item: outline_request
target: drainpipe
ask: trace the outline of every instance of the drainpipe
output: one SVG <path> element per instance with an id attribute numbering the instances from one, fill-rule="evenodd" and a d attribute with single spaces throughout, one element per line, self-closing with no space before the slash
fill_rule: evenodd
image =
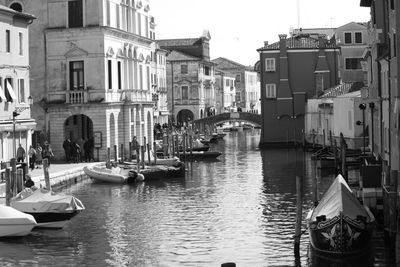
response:
<path id="1" fill-rule="evenodd" d="M 174 113 L 174 74 L 173 61 L 171 61 L 171 77 L 172 75 L 171 86 L 172 84 L 171 89 L 172 96 L 171 103 L 171 110 L 172 114 L 171 119 L 171 123 L 174 123 L 175 122 Z"/>

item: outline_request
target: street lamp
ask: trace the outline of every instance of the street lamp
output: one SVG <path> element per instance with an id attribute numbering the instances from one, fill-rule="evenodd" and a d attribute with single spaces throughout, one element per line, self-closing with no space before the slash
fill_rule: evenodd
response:
<path id="1" fill-rule="evenodd" d="M 29 96 L 28 99 L 28 106 L 19 107 L 15 107 L 15 109 L 12 114 L 13 120 L 13 157 L 16 158 L 16 140 L 15 136 L 16 132 L 16 117 L 20 115 L 20 113 L 24 111 L 25 110 L 30 109 L 30 107 L 33 103 L 33 100 L 31 96 Z"/>
<path id="2" fill-rule="evenodd" d="M 360 111 L 361 109 L 362 111 L 362 123 L 361 121 L 357 121 L 356 124 L 358 125 L 362 125 L 363 127 L 363 155 L 365 158 L 365 114 L 366 104 L 364 103 L 363 103 L 359 104 Z"/>

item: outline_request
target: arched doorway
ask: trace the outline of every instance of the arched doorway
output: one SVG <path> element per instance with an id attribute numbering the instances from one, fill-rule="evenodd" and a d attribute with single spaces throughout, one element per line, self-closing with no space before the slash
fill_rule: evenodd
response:
<path id="1" fill-rule="evenodd" d="M 87 140 L 91 137 L 93 136 L 93 123 L 91 119 L 87 116 L 82 114 L 77 114 L 79 115 L 73 115 L 67 118 L 64 123 L 64 140 L 68 138 L 70 138 L 70 140 L 74 142 L 78 142 L 82 140 Z"/>
<path id="2" fill-rule="evenodd" d="M 185 109 L 181 110 L 180 110 L 177 115 L 177 123 L 180 124 L 186 123 L 186 125 L 189 121 L 193 121 L 194 119 L 194 115 L 192 111 Z"/>

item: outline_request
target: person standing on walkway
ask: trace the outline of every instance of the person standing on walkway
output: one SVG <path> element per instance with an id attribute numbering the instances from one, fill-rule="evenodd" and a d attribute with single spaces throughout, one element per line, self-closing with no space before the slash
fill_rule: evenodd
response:
<path id="1" fill-rule="evenodd" d="M 36 155 L 36 151 L 32 145 L 31 145 L 28 151 L 29 163 L 29 168 L 32 170 L 36 169 L 35 168 Z"/>
<path id="2" fill-rule="evenodd" d="M 17 150 L 17 162 L 24 162 L 24 161 L 26 154 L 25 150 L 20 143 L 19 146 Z"/>
<path id="3" fill-rule="evenodd" d="M 38 142 L 36 150 L 36 156 L 37 168 L 40 168 L 38 167 L 42 164 L 43 154 L 43 150 L 40 144 Z"/>
<path id="4" fill-rule="evenodd" d="M 47 157 L 48 161 L 48 166 L 50 167 L 51 162 L 51 158 L 55 156 L 54 155 L 51 148 L 49 143 L 46 140 L 45 145 L 45 147 L 43 151 L 43 158 L 46 159 Z"/>
<path id="5" fill-rule="evenodd" d="M 67 162 L 70 162 L 71 158 L 71 148 L 72 144 L 70 139 L 68 137 L 63 143 L 63 148 L 65 152 L 65 158 Z"/>

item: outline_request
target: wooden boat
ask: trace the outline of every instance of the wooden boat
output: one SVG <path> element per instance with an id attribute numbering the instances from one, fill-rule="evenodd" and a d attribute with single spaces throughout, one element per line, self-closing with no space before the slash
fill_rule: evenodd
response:
<path id="1" fill-rule="evenodd" d="M 93 180 L 98 182 L 115 183 L 124 183 L 128 182 L 129 177 L 129 173 L 126 169 L 118 167 L 113 167 L 110 169 L 108 169 L 104 166 L 101 167 L 97 166 L 85 166 L 83 169 L 86 175 L 92 179 Z"/>
<path id="2" fill-rule="evenodd" d="M 63 228 L 68 221 L 85 209 L 81 201 L 73 196 L 55 192 L 45 189 L 39 189 L 33 190 L 26 188 L 10 200 L 10 206 L 22 212 L 32 215 L 35 219 L 37 223 L 36 227 L 53 228 Z"/>
<path id="3" fill-rule="evenodd" d="M 35 219 L 32 215 L 24 213 L 13 208 L 8 206 L 0 205 L 0 237 L 12 237 L 25 236 L 31 233 L 32 229 L 38 224 Z"/>
<path id="4" fill-rule="evenodd" d="M 362 205 L 354 195 L 346 182 L 341 175 L 338 175 L 324 195 L 318 205 L 307 214 L 307 221 L 311 246 L 318 252 L 341 256 L 362 253 L 368 248 L 370 241 L 375 221 L 373 214 L 369 211 L 368 207 Z"/>
<path id="5" fill-rule="evenodd" d="M 201 151 L 197 152 L 193 151 L 192 153 L 187 153 L 186 156 L 187 158 L 198 159 L 215 159 L 221 155 L 223 153 L 216 151 Z M 182 155 L 180 155 L 181 159 L 186 155 L 184 155 L 180 154 Z"/>

